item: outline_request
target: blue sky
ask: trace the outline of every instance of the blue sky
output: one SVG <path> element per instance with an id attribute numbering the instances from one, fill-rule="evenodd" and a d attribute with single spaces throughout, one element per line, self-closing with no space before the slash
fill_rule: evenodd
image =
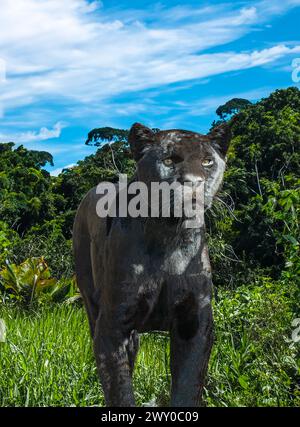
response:
<path id="1" fill-rule="evenodd" d="M 233 97 L 242 97 L 254 101 L 266 96 L 273 90 L 299 84 L 292 81 L 292 60 L 300 57 L 300 0 L 214 1 L 197 1 L 193 0 L 152 2 L 143 0 L 108 0 L 98 1 L 74 0 L 1 0 L 0 27 L 0 138 L 1 142 L 14 141 L 32 149 L 45 150 L 53 153 L 55 166 L 48 169 L 54 174 L 92 153 L 96 150 L 84 144 L 88 132 L 95 127 L 108 126 L 127 128 L 134 122 L 139 121 L 153 127 L 166 128 L 182 128 L 206 133 L 215 117 L 216 107 Z"/>

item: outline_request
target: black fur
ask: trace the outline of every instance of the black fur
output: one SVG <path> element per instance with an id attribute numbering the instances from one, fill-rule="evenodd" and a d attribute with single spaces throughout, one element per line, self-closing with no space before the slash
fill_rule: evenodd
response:
<path id="1" fill-rule="evenodd" d="M 200 403 L 212 342 L 212 313 L 211 306 L 212 284 L 204 225 L 196 229 L 183 228 L 183 219 L 171 218 L 99 218 L 96 213 L 96 204 L 99 198 L 93 188 L 82 202 L 76 215 L 73 238 L 77 279 L 88 315 L 98 369 L 108 406 L 135 406 L 132 382 L 132 373 L 138 346 L 138 333 L 157 330 L 170 332 L 171 344 L 171 369 L 172 377 L 171 406 L 196 406 Z M 220 129 L 206 136 L 186 131 L 174 130 L 155 133 L 137 123 L 130 131 L 129 141 L 137 163 L 137 170 L 134 180 L 143 181 L 149 188 L 152 181 L 184 182 L 188 177 L 205 181 L 205 203 L 208 208 L 220 184 L 224 169 L 224 147 L 228 145 L 228 133 Z M 209 169 L 202 166 L 208 157 L 215 160 Z M 173 162 L 170 167 L 165 167 L 162 162 L 166 158 L 172 158 Z"/>

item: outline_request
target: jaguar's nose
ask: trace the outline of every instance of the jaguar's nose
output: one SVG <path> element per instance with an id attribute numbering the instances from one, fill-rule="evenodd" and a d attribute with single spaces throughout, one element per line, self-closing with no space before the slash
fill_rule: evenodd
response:
<path id="1" fill-rule="evenodd" d="M 200 175 L 188 174 L 186 174 L 185 177 L 185 182 L 194 184 L 192 185 L 195 186 L 200 186 L 204 181 L 204 177 Z"/>
<path id="2" fill-rule="evenodd" d="M 204 182 L 205 180 L 203 176 L 198 174 L 197 175 L 193 174 L 185 174 L 184 177 L 184 184 L 186 187 L 186 195 L 187 195 L 191 194 L 192 198 L 192 200 L 195 200 L 201 193 L 202 187 L 204 186 Z"/>

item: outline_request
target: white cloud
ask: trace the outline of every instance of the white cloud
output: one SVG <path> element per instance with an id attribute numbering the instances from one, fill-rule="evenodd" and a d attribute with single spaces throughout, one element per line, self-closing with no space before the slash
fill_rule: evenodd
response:
<path id="1" fill-rule="evenodd" d="M 50 139 L 59 138 L 61 134 L 62 129 L 66 127 L 66 124 L 61 122 L 57 122 L 51 130 L 43 126 L 39 131 L 30 131 L 12 134 L 0 134 L 0 140 L 3 142 L 13 141 L 16 143 L 29 143 L 49 140 Z"/>
<path id="2" fill-rule="evenodd" d="M 241 98 L 246 99 L 253 102 L 258 100 L 263 97 L 268 95 L 274 88 L 267 87 L 263 87 L 258 89 L 248 91 L 240 92 L 234 92 L 226 95 L 213 97 L 205 98 L 191 105 L 186 104 L 182 106 L 186 114 L 190 116 L 201 116 L 213 113 L 216 111 L 217 107 L 225 103 L 229 100 L 233 98 Z"/>
<path id="3" fill-rule="evenodd" d="M 179 123 L 185 123 L 188 128 L 194 128 L 195 132 L 200 130 L 195 127 L 195 117 L 200 118 L 201 116 L 214 115 L 217 107 L 223 104 L 233 98 L 243 98 L 248 100 L 254 102 L 270 94 L 275 88 L 273 87 L 263 87 L 253 90 L 227 93 L 227 94 L 220 96 L 215 96 L 205 97 L 197 101 L 191 103 L 182 101 L 181 100 L 174 103 L 169 108 L 172 113 L 168 119 L 160 118 L 159 128 L 164 129 L 177 128 Z M 211 123 L 207 123 L 205 128 L 201 130 L 206 133 Z M 157 122 L 155 125 L 158 126 Z"/>
<path id="4" fill-rule="evenodd" d="M 300 0 L 272 1 L 272 7 L 268 1 L 253 2 L 251 6 L 238 9 L 233 4 L 224 9 L 224 5 L 198 8 L 179 7 L 162 11 L 153 16 L 151 24 L 147 23 L 147 11 L 137 13 L 139 20 L 129 20 L 107 12 L 100 2 L 89 2 L 82 0 L 1 0 L 0 29 L 0 48 L 2 59 L 6 62 L 7 80 L 1 84 L 0 102 L 7 110 L 45 100 L 67 100 L 88 104 L 113 97 L 130 91 L 141 90 L 172 83 L 208 77 L 216 74 L 259 66 L 270 63 L 279 58 L 299 51 L 299 47 L 288 47 L 282 44 L 251 52 L 222 52 L 222 45 L 233 41 L 252 30 L 254 26 L 265 22 L 273 15 L 282 13 L 289 8 L 300 4 Z M 203 53 L 206 49 L 219 46 L 220 53 Z M 130 16 L 135 16 L 134 10 Z"/>

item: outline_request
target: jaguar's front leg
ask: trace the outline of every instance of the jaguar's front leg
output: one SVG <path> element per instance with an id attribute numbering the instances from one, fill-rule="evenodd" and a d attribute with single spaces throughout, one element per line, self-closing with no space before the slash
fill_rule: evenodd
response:
<path id="1" fill-rule="evenodd" d="M 126 407 L 135 406 L 135 402 L 132 383 L 132 379 L 133 361 L 129 359 L 128 347 L 131 337 L 129 333 L 127 337 L 117 325 L 105 325 L 100 317 L 97 321 L 94 339 L 94 350 L 99 374 L 104 393 L 106 406 Z"/>
<path id="2" fill-rule="evenodd" d="M 174 318 L 170 332 L 171 338 L 171 371 L 172 377 L 171 400 L 171 406 L 187 406 L 191 407 L 200 405 L 213 339 L 213 322 L 210 295 L 202 296 L 196 296 L 192 291 L 185 299 L 175 306 Z"/>

